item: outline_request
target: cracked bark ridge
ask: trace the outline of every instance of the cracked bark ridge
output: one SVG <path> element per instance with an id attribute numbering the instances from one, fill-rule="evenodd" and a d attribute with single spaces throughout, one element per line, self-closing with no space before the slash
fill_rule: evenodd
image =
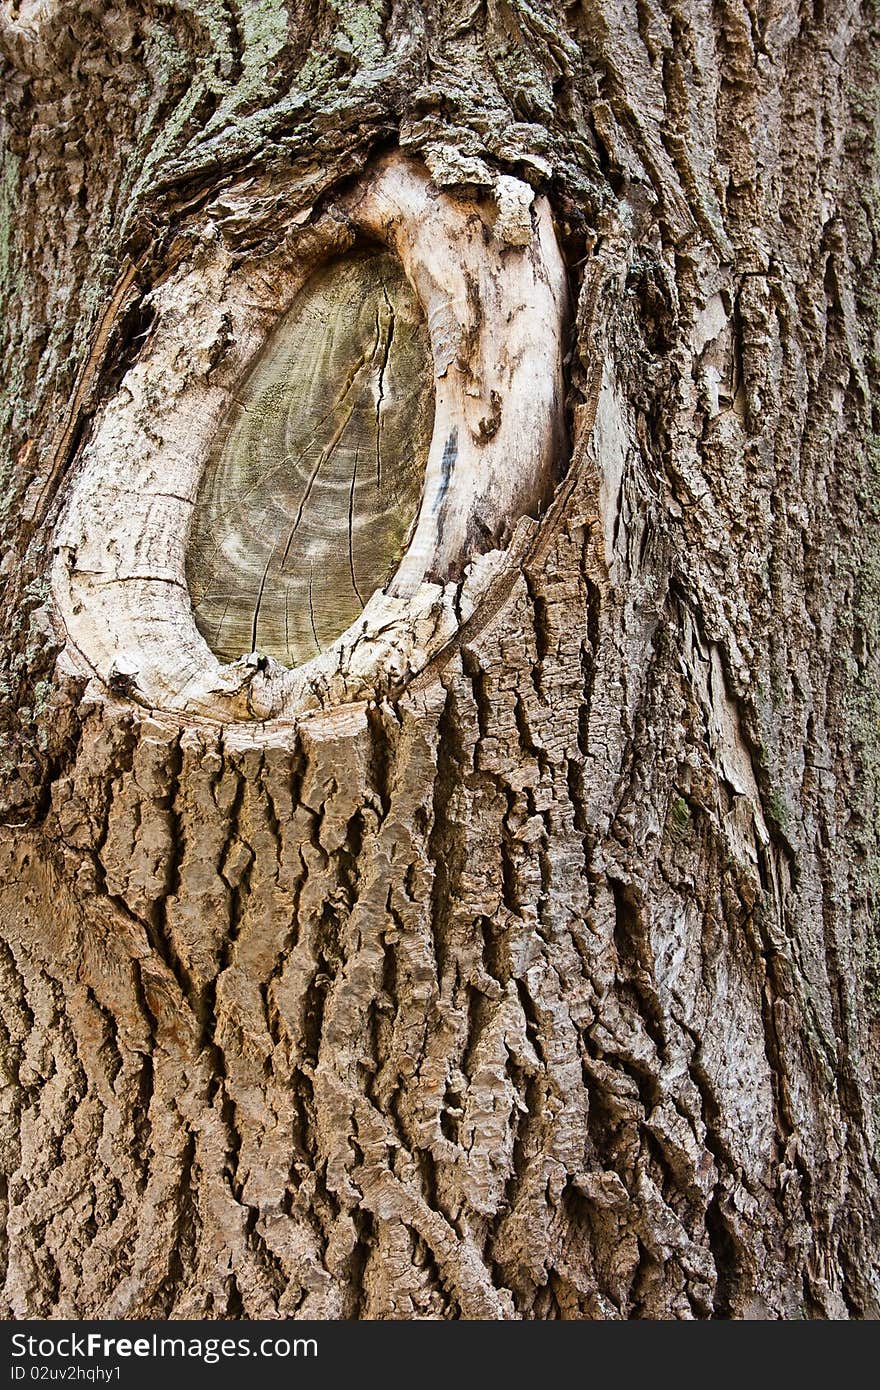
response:
<path id="1" fill-rule="evenodd" d="M 876 16 L 854 3 L 669 5 L 530 5 L 201 4 L 193 0 L 144 21 L 142 7 L 2 6 L 7 141 L 2 334 L 12 387 L 4 399 L 4 739 L 1 863 L 3 1309 L 7 1316 L 476 1318 L 863 1317 L 878 1314 L 875 1005 L 877 650 L 876 341 Z M 279 257 L 346 249 L 344 202 L 371 155 L 390 142 L 418 156 L 451 197 L 492 198 L 511 236 L 525 227 L 511 178 L 543 189 L 552 204 L 577 299 L 570 396 L 572 464 L 544 518 L 528 527 L 488 601 L 460 615 L 422 677 L 380 699 L 316 707 L 284 725 L 158 712 L 55 658 L 63 642 L 45 584 L 62 496 L 101 411 L 162 326 L 151 305 L 186 263 L 196 274 L 176 332 L 181 377 L 208 392 L 211 353 L 224 331 L 205 286 L 237 286 L 276 321 Z"/>

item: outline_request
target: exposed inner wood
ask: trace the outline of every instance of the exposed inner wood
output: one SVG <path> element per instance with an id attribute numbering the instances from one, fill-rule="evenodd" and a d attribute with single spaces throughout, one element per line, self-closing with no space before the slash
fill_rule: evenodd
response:
<path id="1" fill-rule="evenodd" d="M 57 529 L 52 584 L 72 663 L 151 708 L 262 722 L 394 690 L 425 665 L 487 596 L 499 565 L 512 566 L 515 533 L 546 506 L 568 453 L 563 416 L 563 340 L 569 317 L 567 281 L 548 200 L 508 175 L 491 197 L 465 198 L 438 188 L 418 161 L 393 151 L 308 230 L 259 260 L 222 253 L 208 264 L 184 262 L 149 295 L 154 325 L 144 351 L 100 414 L 72 477 Z M 366 277 L 360 252 L 335 272 L 359 242 L 385 271 Z M 329 291 L 323 278 L 338 273 L 355 277 Z"/>
<path id="2" fill-rule="evenodd" d="M 562 338 L 569 311 L 565 270 L 555 236 L 549 205 L 520 180 L 507 177 L 493 199 L 474 201 L 439 192 L 419 164 L 392 154 L 352 190 L 346 205 L 363 230 L 395 249 L 427 315 L 435 373 L 435 421 L 418 524 L 390 590 L 397 597 L 413 596 L 421 582 L 457 580 L 472 557 L 508 543 L 514 523 L 523 516 L 536 514 L 548 500 L 567 450 L 562 410 Z M 519 215 L 512 220 L 503 213 L 512 197 Z"/>
<path id="3" fill-rule="evenodd" d="M 354 621 L 373 592 L 386 584 L 400 560 L 418 510 L 433 421 L 430 347 L 420 308 L 396 258 L 384 249 L 367 248 L 317 270 L 277 329 L 244 386 L 205 470 L 194 511 L 187 557 L 187 573 L 197 626 L 213 651 L 225 661 L 259 650 L 292 667 L 323 650 Z"/>

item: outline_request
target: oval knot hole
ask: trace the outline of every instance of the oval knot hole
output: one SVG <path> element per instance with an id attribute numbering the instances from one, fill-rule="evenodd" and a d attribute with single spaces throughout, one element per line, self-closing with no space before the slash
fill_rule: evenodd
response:
<path id="1" fill-rule="evenodd" d="M 313 275 L 271 337 L 245 383 L 210 456 L 196 500 L 187 554 L 187 575 L 197 626 L 213 652 L 225 662 L 258 650 L 292 667 L 325 649 L 353 623 L 374 591 L 386 585 L 403 555 L 418 512 L 433 421 L 433 389 L 430 348 L 421 310 L 396 258 L 385 250 L 368 248 L 321 268 Z"/>

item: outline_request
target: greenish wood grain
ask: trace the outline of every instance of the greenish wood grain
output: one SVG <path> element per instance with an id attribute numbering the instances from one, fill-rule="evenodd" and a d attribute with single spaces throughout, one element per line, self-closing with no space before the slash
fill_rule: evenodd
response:
<path id="1" fill-rule="evenodd" d="M 418 508 L 433 419 L 430 347 L 419 306 L 393 255 L 369 248 L 316 271 L 278 328 L 244 386 L 208 462 L 196 501 L 187 554 L 187 572 L 197 626 L 214 652 L 227 661 L 257 649 L 288 665 L 297 665 L 324 649 L 353 622 L 372 593 L 387 582 L 398 564 Z"/>

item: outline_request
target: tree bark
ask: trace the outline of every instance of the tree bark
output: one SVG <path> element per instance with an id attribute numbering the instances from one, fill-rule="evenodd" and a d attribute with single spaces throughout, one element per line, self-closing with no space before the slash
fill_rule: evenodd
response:
<path id="1" fill-rule="evenodd" d="M 0 10 L 4 79 L 2 210 L 3 647 L 0 680 L 3 1314 L 11 1317 L 334 1318 L 846 1318 L 878 1315 L 878 773 L 877 104 L 877 12 L 852 0 L 589 3 L 468 0 L 179 0 L 163 3 L 3 0 Z M 402 661 L 273 705 L 288 675 L 257 665 L 187 703 L 144 694 L 134 666 L 89 663 L 95 614 L 64 609 L 65 512 L 115 419 L 127 420 L 160 341 L 178 344 L 165 395 L 137 398 L 149 447 L 167 442 L 172 397 L 192 400 L 192 451 L 211 449 L 225 396 L 295 293 L 293 266 L 351 245 L 349 207 L 396 150 L 431 178 L 431 192 L 502 226 L 509 265 L 541 203 L 563 251 L 574 319 L 565 349 L 567 440 L 556 437 L 550 495 L 522 486 L 507 535 L 476 541 L 441 576 L 452 605 Z M 122 433 L 108 527 L 142 459 Z"/>

